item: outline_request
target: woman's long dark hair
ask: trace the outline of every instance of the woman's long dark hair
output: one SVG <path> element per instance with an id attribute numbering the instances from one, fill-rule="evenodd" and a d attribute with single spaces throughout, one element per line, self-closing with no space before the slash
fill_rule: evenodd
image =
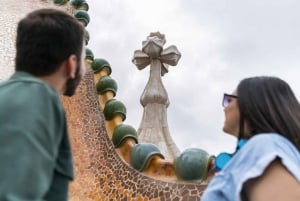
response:
<path id="1" fill-rule="evenodd" d="M 288 139 L 300 150 L 300 106 L 298 101 L 289 85 L 284 81 L 276 77 L 261 76 L 259 77 L 253 77 L 242 80 L 238 86 L 237 90 L 238 98 L 238 103 L 240 111 L 240 129 L 239 138 L 249 137 L 244 135 L 244 121 L 248 121 L 249 125 L 251 136 L 263 133 L 269 133 L 273 132 L 281 135 Z"/>

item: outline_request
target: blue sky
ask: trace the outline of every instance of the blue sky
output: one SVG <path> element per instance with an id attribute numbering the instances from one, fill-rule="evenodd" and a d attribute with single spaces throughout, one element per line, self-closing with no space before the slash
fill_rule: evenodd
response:
<path id="1" fill-rule="evenodd" d="M 299 77 L 300 69 L 300 1 L 294 0 L 262 0 L 242 1 L 234 0 L 222 1 L 212 0 L 208 1 L 200 0 L 154 0 L 148 1 L 142 0 L 89 0 L 90 9 L 89 13 L 91 20 L 87 28 L 90 34 L 90 40 L 88 46 L 93 52 L 96 58 L 104 58 L 110 62 L 112 69 L 111 77 L 117 81 L 119 87 L 116 98 L 124 103 L 127 108 L 127 117 L 124 123 L 129 124 L 138 129 L 142 116 L 143 108 L 140 104 L 139 100 L 149 76 L 149 66 L 140 72 L 131 61 L 134 51 L 142 48 L 142 43 L 150 33 L 158 31 L 164 34 L 167 40 L 165 47 L 175 44 L 182 55 L 177 66 L 169 68 L 169 73 L 162 77 L 164 85 L 169 95 L 170 105 L 168 109 L 168 124 L 171 135 L 182 152 L 185 148 L 196 147 L 201 148 L 212 154 L 217 154 L 223 151 L 233 151 L 236 139 L 222 132 L 224 117 L 221 101 L 224 92 L 231 93 L 242 78 L 259 75 L 268 75 L 277 76 L 287 81 L 300 99 L 300 81 Z"/>

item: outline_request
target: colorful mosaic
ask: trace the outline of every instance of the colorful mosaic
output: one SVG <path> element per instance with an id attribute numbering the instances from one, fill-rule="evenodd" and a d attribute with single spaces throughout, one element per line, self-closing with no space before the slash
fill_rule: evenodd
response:
<path id="1" fill-rule="evenodd" d="M 115 149 L 111 140 L 108 135 L 106 130 L 104 116 L 99 104 L 95 86 L 93 72 L 88 72 L 81 84 L 76 95 L 71 98 L 62 98 L 67 112 L 71 141 L 74 153 L 75 169 L 76 178 L 70 187 L 71 201 L 105 200 L 176 200 L 180 201 L 193 200 L 199 200 L 201 193 L 205 187 L 204 185 L 174 181 L 175 182 L 167 182 L 151 178 L 144 175 L 131 167 L 121 159 Z"/>

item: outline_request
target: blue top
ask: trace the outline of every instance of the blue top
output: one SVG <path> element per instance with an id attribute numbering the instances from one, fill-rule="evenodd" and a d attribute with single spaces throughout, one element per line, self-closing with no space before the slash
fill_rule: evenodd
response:
<path id="1" fill-rule="evenodd" d="M 241 201 L 241 193 L 243 185 L 250 179 L 260 176 L 272 161 L 279 157 L 282 163 L 300 183 L 300 154 L 296 147 L 287 139 L 277 134 L 261 134 L 253 137 L 241 148 L 225 166 L 222 170 L 215 175 L 213 179 L 208 185 L 200 201 Z"/>

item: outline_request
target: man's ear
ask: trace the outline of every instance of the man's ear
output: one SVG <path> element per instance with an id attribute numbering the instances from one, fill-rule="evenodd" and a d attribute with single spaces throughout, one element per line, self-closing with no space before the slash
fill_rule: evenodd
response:
<path id="1" fill-rule="evenodd" d="M 70 55 L 66 61 L 66 68 L 67 76 L 70 78 L 75 78 L 76 71 L 77 69 L 77 65 L 76 65 L 78 61 L 77 62 L 77 57 L 73 54 L 71 55 Z"/>

